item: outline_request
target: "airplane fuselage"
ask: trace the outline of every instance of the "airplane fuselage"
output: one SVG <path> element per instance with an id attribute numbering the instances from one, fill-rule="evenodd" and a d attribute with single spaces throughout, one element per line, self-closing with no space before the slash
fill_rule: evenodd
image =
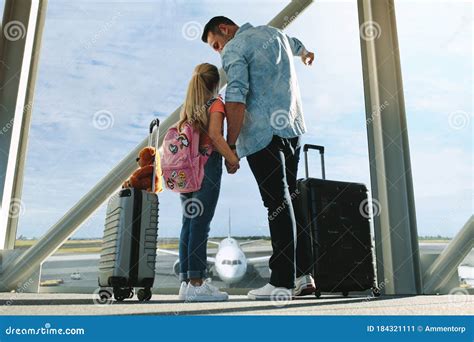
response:
<path id="1" fill-rule="evenodd" d="M 215 259 L 215 270 L 222 281 L 228 284 L 236 283 L 243 279 L 247 271 L 247 259 L 239 244 L 235 239 L 229 237 L 222 240 L 219 244 L 217 253 Z"/>

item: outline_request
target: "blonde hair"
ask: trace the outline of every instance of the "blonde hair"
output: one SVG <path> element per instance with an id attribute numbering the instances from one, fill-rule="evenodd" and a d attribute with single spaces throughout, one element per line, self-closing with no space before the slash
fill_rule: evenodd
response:
<path id="1" fill-rule="evenodd" d="M 178 123 L 178 129 L 181 130 L 183 124 L 187 122 L 191 124 L 196 128 L 203 130 L 207 130 L 208 124 L 208 116 L 206 104 L 211 98 L 217 94 L 219 83 L 219 73 L 217 67 L 208 63 L 203 63 L 196 66 L 188 86 L 186 98 L 180 113 L 180 119 Z"/>

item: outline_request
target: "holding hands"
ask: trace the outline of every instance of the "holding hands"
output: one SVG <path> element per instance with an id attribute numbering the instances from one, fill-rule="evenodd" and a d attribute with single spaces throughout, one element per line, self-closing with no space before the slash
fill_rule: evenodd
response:
<path id="1" fill-rule="evenodd" d="M 232 156 L 225 160 L 225 165 L 228 173 L 231 174 L 235 174 L 240 167 L 239 161 L 240 163 L 240 161 L 237 155 L 237 153 L 235 149 L 232 149 Z"/>

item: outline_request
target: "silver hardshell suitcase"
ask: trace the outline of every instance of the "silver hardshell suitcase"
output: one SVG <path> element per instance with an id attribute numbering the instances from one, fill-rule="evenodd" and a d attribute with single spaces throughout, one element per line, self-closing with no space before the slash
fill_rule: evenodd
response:
<path id="1" fill-rule="evenodd" d="M 155 171 L 152 176 L 152 192 L 130 188 L 122 189 L 109 200 L 107 208 L 102 248 L 99 265 L 99 284 L 100 288 L 99 295 L 102 300 L 108 300 L 113 295 L 108 288 L 112 287 L 114 298 L 119 301 L 133 297 L 135 287 L 140 288 L 137 292 L 137 296 L 140 301 L 148 301 L 151 297 L 151 289 L 154 283 L 158 226 L 158 197 L 155 192 Z M 159 120 L 155 118 L 150 125 L 149 145 L 157 147 L 159 127 Z"/>

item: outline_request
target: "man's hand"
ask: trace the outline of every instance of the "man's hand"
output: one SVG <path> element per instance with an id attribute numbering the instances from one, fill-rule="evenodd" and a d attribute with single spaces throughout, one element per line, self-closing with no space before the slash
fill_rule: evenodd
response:
<path id="1" fill-rule="evenodd" d="M 225 164 L 227 171 L 230 174 L 235 174 L 240 167 L 239 161 L 237 164 L 230 164 L 230 163 L 226 161 Z"/>
<path id="2" fill-rule="evenodd" d="M 314 60 L 314 53 L 312 52 L 307 52 L 301 56 L 302 62 L 306 65 L 312 65 L 312 64 Z"/>
<path id="3" fill-rule="evenodd" d="M 235 174 L 240 167 L 240 163 L 239 165 L 240 160 L 235 149 L 232 150 L 235 156 L 236 157 L 231 160 L 227 161 L 226 159 L 225 164 L 228 173 L 231 174 Z"/>

